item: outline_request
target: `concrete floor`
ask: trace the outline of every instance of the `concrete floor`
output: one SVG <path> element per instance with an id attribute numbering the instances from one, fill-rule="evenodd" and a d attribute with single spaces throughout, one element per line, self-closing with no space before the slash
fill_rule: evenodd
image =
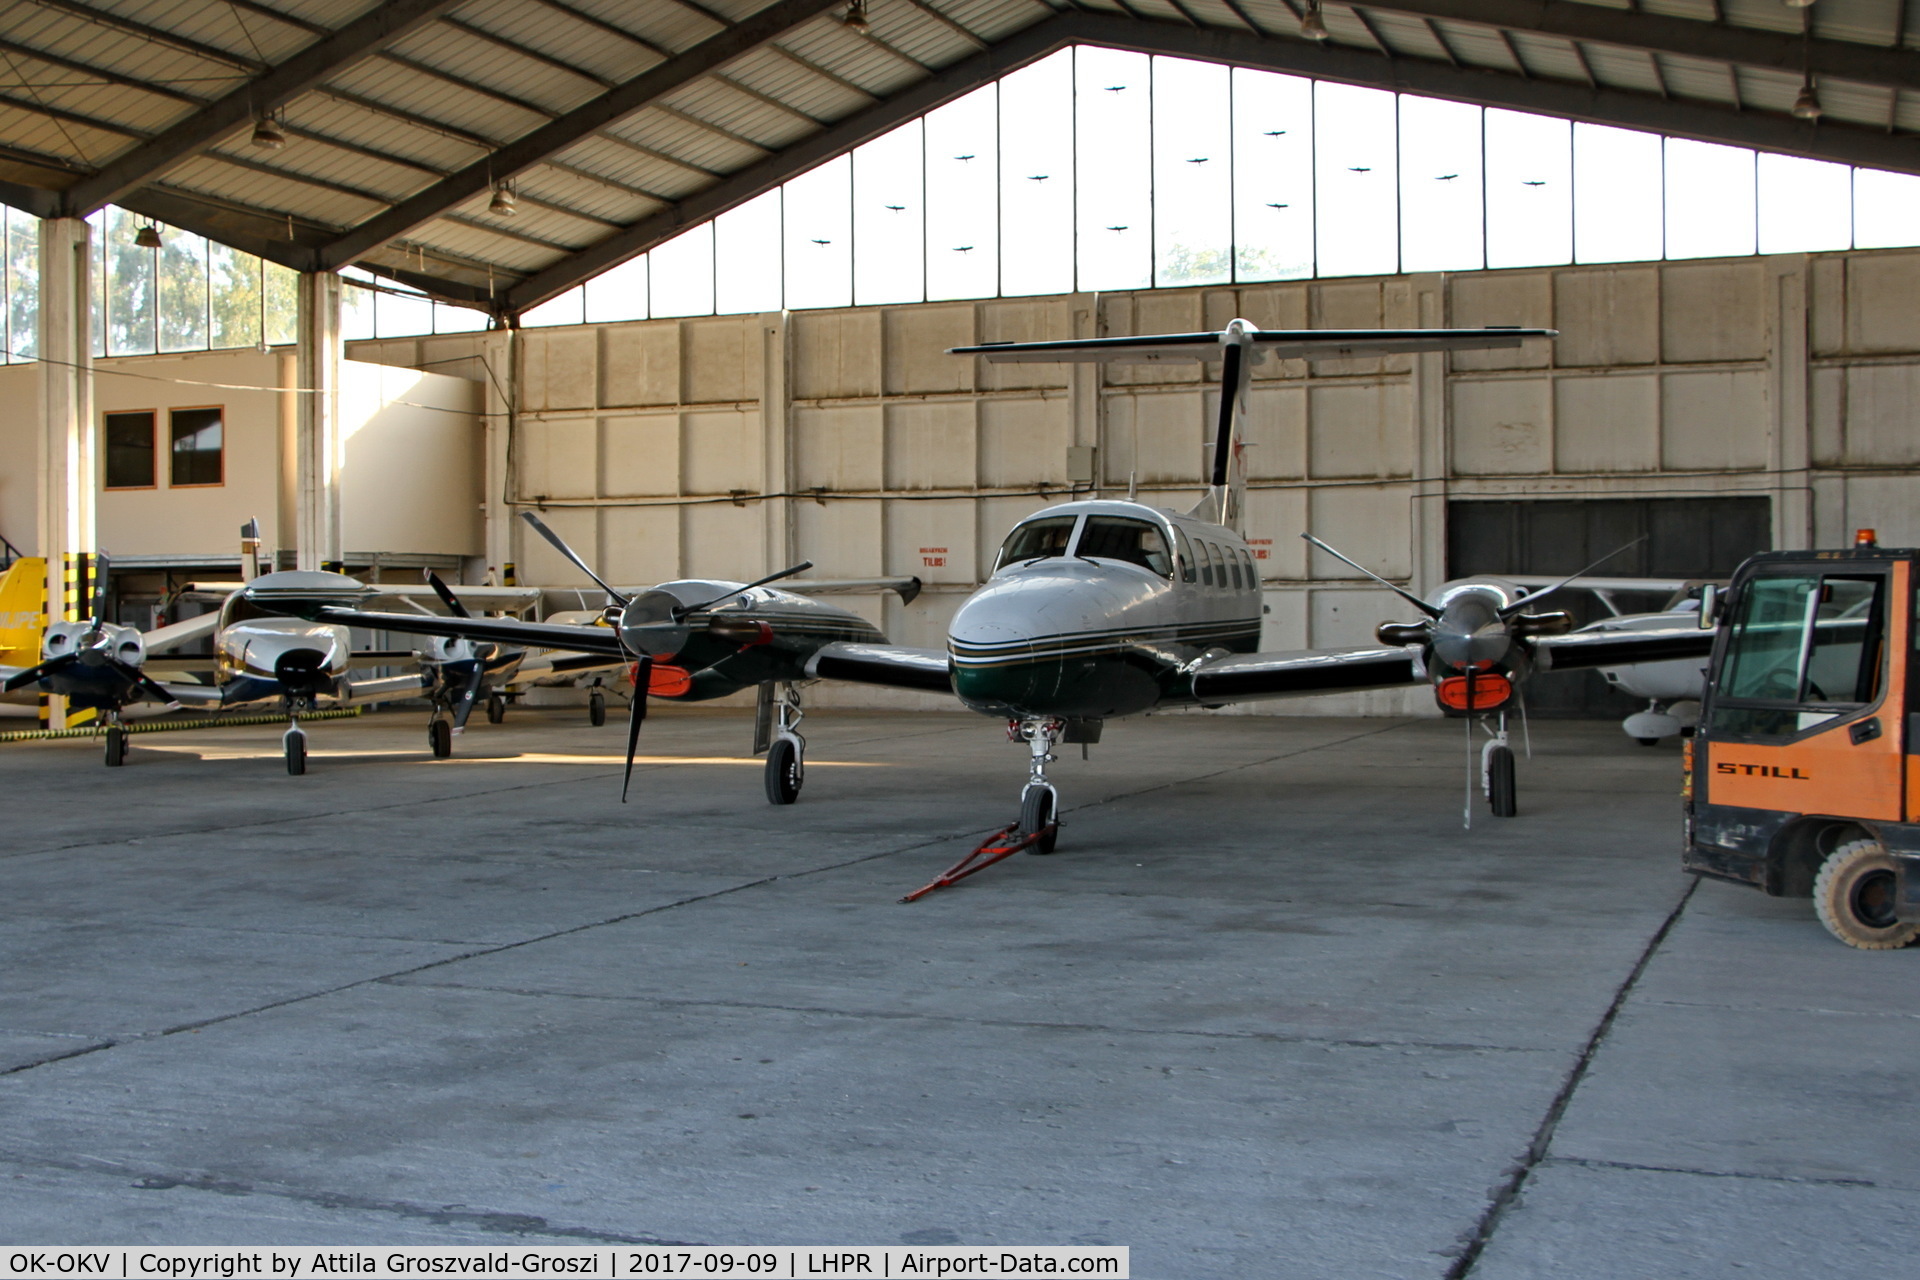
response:
<path id="1" fill-rule="evenodd" d="M 311 773 L 287 778 L 271 727 L 140 736 L 125 770 L 104 771 L 92 742 L 0 746 L 0 1238 L 11 1243 L 531 1243 L 628 1239 L 736 1243 L 1111 1243 L 1132 1245 L 1135 1277 L 1779 1277 L 1895 1273 L 1920 1250 L 1920 1151 L 1910 1083 L 1920 1027 L 1920 953 L 1856 953 L 1827 938 L 1806 905 L 1678 873 L 1677 751 L 1640 749 L 1606 724 L 1537 725 L 1517 819 L 1460 826 L 1463 732 L 1446 722 L 1180 716 L 1115 724 L 1092 757 L 1057 766 L 1068 810 L 1058 855 L 1017 858 L 911 907 L 895 903 L 1012 812 L 1025 754 L 979 717 L 816 713 L 807 794 L 789 810 L 767 806 L 741 717 L 663 713 L 648 723 L 632 804 L 617 803 L 621 724 L 590 730 L 579 711 L 514 712 L 505 726 L 476 725 L 450 763 L 427 759 L 417 712 L 314 725 Z"/>

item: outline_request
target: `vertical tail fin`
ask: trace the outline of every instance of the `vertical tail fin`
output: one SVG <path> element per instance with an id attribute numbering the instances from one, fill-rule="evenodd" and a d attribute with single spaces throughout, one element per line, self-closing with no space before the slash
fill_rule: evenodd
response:
<path id="1" fill-rule="evenodd" d="M 41 637 L 45 620 L 46 561 L 39 557 L 23 557 L 16 560 L 0 579 L 0 665 L 31 666 L 40 660 Z"/>
<path id="2" fill-rule="evenodd" d="M 1211 456 L 1211 472 L 1208 493 L 1190 514 L 1239 531 L 1246 482 L 1242 448 L 1242 433 L 1251 368 L 1258 357 L 1251 340 L 1257 331 L 1247 320 L 1234 319 L 1222 334 L 1222 373 L 1216 430 Z"/>

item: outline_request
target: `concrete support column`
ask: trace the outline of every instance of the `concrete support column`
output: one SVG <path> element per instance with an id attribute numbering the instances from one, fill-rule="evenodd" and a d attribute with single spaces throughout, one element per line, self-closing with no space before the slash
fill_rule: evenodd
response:
<path id="1" fill-rule="evenodd" d="M 1422 596 L 1438 587 L 1446 578 L 1446 530 L 1448 479 L 1450 472 L 1450 419 L 1447 384 L 1448 354 L 1442 351 L 1414 355 L 1409 398 L 1416 433 L 1415 478 L 1410 526 L 1412 535 L 1410 590 Z M 1416 311 L 1415 324 L 1421 327 L 1447 327 L 1446 276 L 1430 274 L 1413 277 Z"/>
<path id="2" fill-rule="evenodd" d="M 1799 255 L 1768 260 L 1775 304 L 1770 347 L 1773 418 L 1769 444 L 1769 466 L 1774 472 L 1773 513 L 1773 546 L 1780 549 L 1816 546 L 1812 497 L 1809 489 L 1812 422 L 1809 401 L 1809 386 L 1811 366 L 1809 256 Z"/>
<path id="3" fill-rule="evenodd" d="M 339 565 L 342 557 L 340 522 L 339 477 L 340 466 L 339 413 L 340 364 L 344 354 L 341 323 L 341 279 L 333 273 L 303 273 L 298 302 L 297 360 L 298 382 L 295 440 L 295 519 L 297 567 L 304 571 Z"/>
<path id="4" fill-rule="evenodd" d="M 39 550 L 47 562 L 47 609 L 49 620 L 73 620 L 83 615 L 87 603 L 80 599 L 76 566 L 80 557 L 96 551 L 95 466 L 97 430 L 94 418 L 91 328 L 90 227 L 83 219 L 56 219 L 40 223 L 39 269 L 40 279 L 38 343 L 43 421 L 41 437 Z M 48 725 L 59 728 L 67 722 L 64 697 L 48 698 Z"/>
<path id="5" fill-rule="evenodd" d="M 790 493 L 795 472 L 791 371 L 792 353 L 790 314 L 784 311 L 763 314 L 760 327 L 762 343 L 761 434 L 763 443 L 762 492 L 766 495 Z M 761 502 L 763 525 L 763 572 L 770 573 L 789 566 L 801 558 L 796 545 L 795 519 L 792 499 L 768 496 Z"/>
<path id="6" fill-rule="evenodd" d="M 485 377 L 483 402 L 486 408 L 483 471 L 483 544 L 487 568 L 496 584 L 508 585 L 507 570 L 512 565 L 516 581 L 518 576 L 514 508 L 509 505 L 507 487 L 511 469 L 511 449 L 516 423 L 518 391 L 518 331 L 512 328 L 490 331 L 482 341 L 479 358 L 491 376 Z"/>

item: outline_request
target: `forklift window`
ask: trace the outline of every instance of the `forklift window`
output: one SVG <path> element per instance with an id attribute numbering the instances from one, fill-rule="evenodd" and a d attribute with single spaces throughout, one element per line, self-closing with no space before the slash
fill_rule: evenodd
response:
<path id="1" fill-rule="evenodd" d="M 1787 736 L 1807 730 L 1878 698 L 1883 662 L 1884 612 L 1880 606 L 1882 578 L 1804 574 L 1750 580 L 1732 623 L 1724 666 L 1715 695 L 1712 731 L 1741 736 Z"/>

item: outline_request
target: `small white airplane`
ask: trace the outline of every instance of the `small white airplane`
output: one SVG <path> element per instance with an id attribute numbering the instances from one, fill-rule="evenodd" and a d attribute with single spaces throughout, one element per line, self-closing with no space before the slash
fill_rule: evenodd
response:
<path id="1" fill-rule="evenodd" d="M 805 679 L 832 679 L 952 693 L 969 709 L 1007 721 L 1009 735 L 1028 746 L 1028 774 L 1010 846 L 1050 852 L 1058 836 L 1058 796 L 1046 770 L 1060 744 L 1097 741 L 1106 720 L 1160 709 L 1430 682 L 1444 710 L 1482 716 L 1502 714 L 1525 671 L 1675 658 L 1708 651 L 1712 635 L 1692 626 L 1620 635 L 1566 635 L 1571 619 L 1524 612 L 1543 593 L 1499 592 L 1468 586 L 1435 605 L 1394 587 L 1429 615 L 1386 644 L 1352 649 L 1258 653 L 1262 603 L 1255 561 L 1239 528 L 1244 477 L 1237 463 L 1237 434 L 1252 366 L 1264 358 L 1329 358 L 1517 346 L 1555 331 L 1520 328 L 1268 331 L 1238 318 L 1218 332 L 998 344 L 953 349 L 954 353 L 997 361 L 1218 361 L 1223 377 L 1209 489 L 1197 507 L 1183 513 L 1122 500 L 1081 500 L 1050 507 L 1018 523 L 1008 535 L 989 579 L 955 612 L 944 650 L 890 645 L 871 624 L 763 584 L 800 571 L 792 568 L 758 583 L 674 582 L 630 598 L 608 586 L 610 629 L 420 618 L 325 607 L 307 615 L 363 626 L 611 653 L 637 662 L 641 685 L 657 696 L 694 701 L 761 684 L 760 741 L 771 741 L 768 793 L 779 804 L 798 796 L 798 774 L 778 785 L 775 774 L 798 757 L 779 755 Z M 597 582 L 587 564 L 527 512 L 534 527 Z M 629 733 L 629 772 L 645 700 L 636 697 Z M 768 707 L 779 709 L 779 733 L 768 734 Z"/>

